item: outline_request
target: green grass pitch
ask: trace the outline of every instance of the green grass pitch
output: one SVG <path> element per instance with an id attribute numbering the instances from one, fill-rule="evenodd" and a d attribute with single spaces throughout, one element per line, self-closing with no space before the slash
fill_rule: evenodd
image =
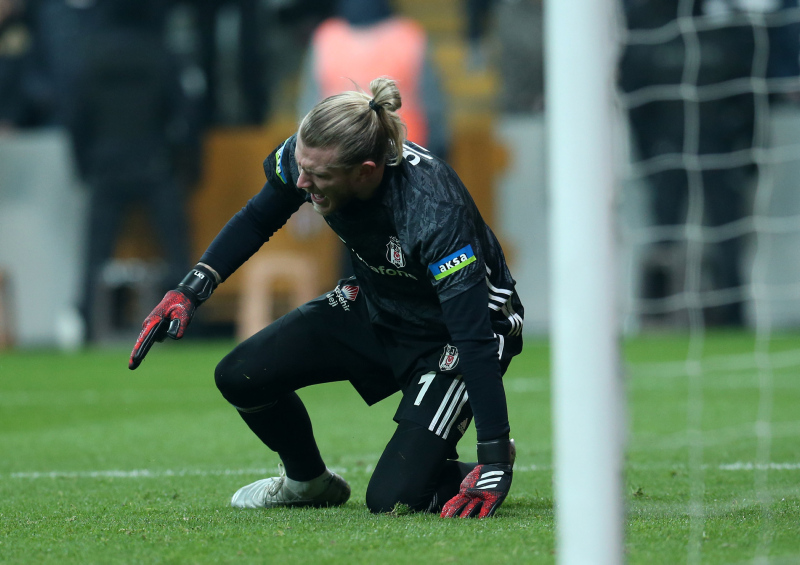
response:
<path id="1" fill-rule="evenodd" d="M 519 453 L 511 496 L 491 520 L 446 520 L 423 514 L 372 515 L 365 509 L 364 496 L 371 469 L 392 432 L 396 397 L 368 409 L 348 384 L 325 385 L 302 391 L 326 462 L 350 480 L 354 495 L 343 508 L 246 511 L 229 508 L 229 498 L 238 487 L 276 471 L 278 459 L 261 445 L 213 387 L 213 367 L 232 344 L 186 340 L 156 346 L 137 372 L 127 370 L 128 348 L 91 350 L 70 355 L 44 351 L 0 352 L 0 563 L 552 563 L 556 561 L 551 458 L 549 351 L 545 341 L 530 340 L 506 376 L 513 432 Z M 624 349 L 629 429 L 625 474 L 627 560 L 631 563 L 748 563 L 761 556 L 771 563 L 800 563 L 800 336 L 772 337 L 769 354 L 747 333 L 706 334 L 700 364 L 686 363 L 691 344 L 685 335 L 659 335 L 628 340 Z M 462 458 L 474 459 L 474 435 L 471 430 L 461 445 Z M 760 415 L 771 425 L 755 426 Z"/>

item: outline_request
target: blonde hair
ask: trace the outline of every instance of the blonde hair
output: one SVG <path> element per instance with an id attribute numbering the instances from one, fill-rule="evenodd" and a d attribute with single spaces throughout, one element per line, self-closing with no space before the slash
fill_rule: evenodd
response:
<path id="1" fill-rule="evenodd" d="M 394 80 L 380 76 L 370 82 L 371 97 L 362 91 L 348 91 L 328 97 L 319 103 L 303 118 L 298 131 L 298 136 L 306 146 L 317 148 L 338 148 L 337 166 L 345 168 L 370 160 L 379 165 L 385 163 L 390 166 L 399 165 L 403 157 L 402 147 L 406 137 L 406 127 L 397 112 L 401 105 L 401 96 Z"/>

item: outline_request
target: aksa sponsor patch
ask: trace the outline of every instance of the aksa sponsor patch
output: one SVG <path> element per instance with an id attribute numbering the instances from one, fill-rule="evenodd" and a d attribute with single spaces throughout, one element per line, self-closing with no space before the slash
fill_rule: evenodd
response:
<path id="1" fill-rule="evenodd" d="M 471 244 L 433 264 L 428 266 L 433 275 L 435 280 L 439 280 L 465 267 L 476 260 Z"/>

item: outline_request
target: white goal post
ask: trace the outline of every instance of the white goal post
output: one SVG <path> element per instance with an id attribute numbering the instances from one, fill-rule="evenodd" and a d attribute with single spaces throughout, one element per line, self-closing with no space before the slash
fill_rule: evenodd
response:
<path id="1" fill-rule="evenodd" d="M 552 404 L 554 432 L 554 470 L 557 559 L 560 564 L 615 564 L 623 562 L 624 511 L 623 494 L 623 427 L 625 407 L 620 374 L 618 312 L 614 242 L 614 207 L 615 179 L 612 117 L 615 87 L 616 49 L 615 1 L 611 0 L 545 0 L 546 100 L 550 218 Z"/>

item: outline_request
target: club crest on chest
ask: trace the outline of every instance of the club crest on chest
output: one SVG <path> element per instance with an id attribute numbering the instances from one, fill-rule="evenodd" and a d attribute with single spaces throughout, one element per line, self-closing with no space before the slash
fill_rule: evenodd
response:
<path id="1" fill-rule="evenodd" d="M 399 268 L 406 266 L 406 260 L 399 241 L 395 236 L 391 236 L 388 244 L 387 245 L 387 251 L 386 256 L 388 261 Z"/>

